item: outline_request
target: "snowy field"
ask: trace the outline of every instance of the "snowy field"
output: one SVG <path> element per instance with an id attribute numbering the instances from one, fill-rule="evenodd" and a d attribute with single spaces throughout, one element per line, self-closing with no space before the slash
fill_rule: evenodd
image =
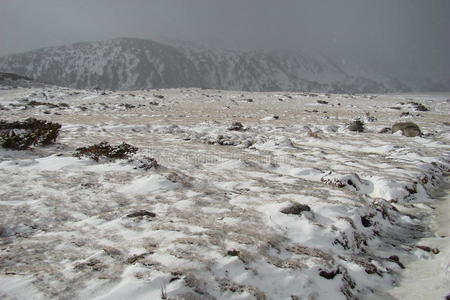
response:
<path id="1" fill-rule="evenodd" d="M 435 194 L 450 167 L 450 96 L 378 95 L 338 95 L 299 93 L 254 93 L 191 89 L 181 89 L 104 93 L 55 87 L 0 89 L 0 115 L 2 120 L 23 120 L 29 117 L 57 122 L 63 125 L 56 144 L 24 151 L 0 150 L 0 299 L 190 299 L 392 299 L 388 290 L 399 284 L 403 268 L 410 262 L 443 256 L 443 252 L 421 242 L 432 230 L 424 220 L 434 214 Z M 76 148 L 96 144 L 103 141 L 115 144 L 125 142 L 140 148 L 134 160 L 98 161 L 73 157 Z M 415 137 L 402 136 L 401 132 L 381 134 L 382 129 L 407 120 L 418 124 L 424 135 Z M 154 157 L 160 166 L 144 171 L 136 161 L 146 156 Z M 449 283 L 448 260 L 436 274 L 442 284 Z M 364 132 L 349 131 L 348 124 L 358 118 L 364 122 Z M 420 103 L 430 111 L 420 111 Z"/>

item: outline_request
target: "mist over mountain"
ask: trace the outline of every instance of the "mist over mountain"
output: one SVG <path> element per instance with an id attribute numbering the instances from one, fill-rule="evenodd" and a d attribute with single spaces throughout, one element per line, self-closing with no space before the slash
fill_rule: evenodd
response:
<path id="1" fill-rule="evenodd" d="M 384 73 L 370 67 L 348 62 L 344 63 L 336 61 L 322 54 L 288 50 L 246 51 L 215 49 L 195 45 L 195 44 L 170 41 L 160 42 L 134 38 L 117 38 L 113 40 L 78 43 L 56 47 L 43 48 L 19 54 L 8 55 L 0 58 L 0 71 L 13 73 L 33 78 L 40 81 L 76 88 L 96 88 L 112 90 L 127 90 L 163 88 L 194 87 L 216 89 L 254 91 L 306 91 L 348 93 L 375 93 L 417 91 L 450 90 L 450 82 L 424 81 L 418 78 L 403 78 Z"/>

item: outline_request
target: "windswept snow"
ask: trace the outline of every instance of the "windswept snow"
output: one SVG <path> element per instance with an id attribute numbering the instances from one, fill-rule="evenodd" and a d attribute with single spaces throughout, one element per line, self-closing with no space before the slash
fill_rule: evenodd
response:
<path id="1" fill-rule="evenodd" d="M 430 111 L 416 111 L 407 95 L 343 95 L 296 93 L 249 93 L 214 90 L 184 89 L 120 92 L 100 92 L 52 87 L 5 89 L 0 90 L 0 114 L 2 120 L 19 120 L 32 117 L 58 122 L 64 125 L 56 145 L 24 151 L 0 150 L 0 178 L 3 184 L 0 193 L 0 299 L 351 299 L 371 297 L 388 300 L 386 290 L 398 283 L 403 265 L 417 258 L 440 256 L 415 247 L 418 239 L 427 235 L 427 223 L 422 219 L 433 214 L 435 200 L 432 196 L 450 167 L 449 100 L 422 97 L 414 100 L 426 106 Z M 140 147 L 135 159 L 150 156 L 157 160 L 160 167 L 144 170 L 134 161 L 125 160 L 97 162 L 71 157 L 75 149 L 102 141 L 116 144 L 124 142 Z M 415 137 L 378 132 L 404 119 L 418 123 L 424 135 Z M 351 132 L 346 127 L 355 117 L 365 121 L 365 132 Z M 230 130 L 230 125 L 238 120 L 244 127 Z M 303 208 L 292 214 L 285 213 L 289 207 Z"/>

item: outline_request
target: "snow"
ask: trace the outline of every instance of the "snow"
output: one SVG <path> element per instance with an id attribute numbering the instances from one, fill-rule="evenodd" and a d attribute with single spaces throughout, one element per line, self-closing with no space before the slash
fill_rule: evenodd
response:
<path id="1" fill-rule="evenodd" d="M 435 249 L 439 249 L 439 253 L 435 255 L 419 249 L 414 250 L 414 254 L 417 258 L 406 265 L 406 270 L 402 275 L 401 279 L 396 283 L 394 288 L 390 290 L 390 294 L 399 299 L 415 298 L 420 299 L 445 299 L 450 293 L 449 289 L 450 285 L 450 219 L 448 215 L 450 208 L 450 184 L 448 176 L 443 195 L 437 195 L 437 202 L 435 205 L 436 213 L 428 217 L 426 221 L 430 226 L 430 231 L 427 236 L 421 239 L 419 245 L 427 245 Z"/>
<path id="2" fill-rule="evenodd" d="M 127 195 L 144 195 L 153 193 L 162 190 L 168 190 L 176 188 L 177 184 L 172 183 L 166 178 L 160 175 L 152 174 L 152 175 L 139 178 L 134 180 L 124 188 L 119 189 L 119 192 L 123 193 Z"/>
<path id="3" fill-rule="evenodd" d="M 0 194 L 0 299 L 159 299 L 167 292 L 167 299 L 350 299 L 359 298 L 388 299 L 388 290 L 401 281 L 402 267 L 388 257 L 397 256 L 407 268 L 429 262 L 446 272 L 445 260 L 448 255 L 448 241 L 424 236 L 430 226 L 427 219 L 448 220 L 448 209 L 432 209 L 439 201 L 435 194 L 450 166 L 450 128 L 447 124 L 450 105 L 444 98 L 416 97 L 431 109 L 411 118 L 425 134 L 420 137 L 410 138 L 395 134 L 382 134 L 378 131 L 398 121 L 400 112 L 388 108 L 407 100 L 400 95 L 323 95 L 330 104 L 317 106 L 317 98 L 305 93 L 286 93 L 282 102 L 279 93 L 256 93 L 193 89 L 97 93 L 92 91 L 53 87 L 37 88 L 0 89 L 0 102 L 8 111 L 1 111 L 4 120 L 20 120 L 31 116 L 64 124 L 56 145 L 21 151 L 0 149 L 0 179 L 3 184 Z M 99 161 L 73 157 L 74 149 L 102 141 L 118 144 L 126 142 L 140 148 L 133 160 Z M 20 100 L 33 94 L 37 101 L 43 91 L 53 103 L 67 102 L 70 107 L 60 108 L 18 106 Z M 366 132 L 351 133 L 346 127 L 349 121 L 366 116 L 367 111 L 377 120 L 365 122 Z M 155 157 L 160 167 L 143 170 L 136 161 L 145 156 Z M 294 204 L 306 205 L 311 209 L 294 215 L 280 212 Z M 416 248 L 417 244 L 438 248 L 442 251 L 436 255 Z M 227 130 L 237 120 L 245 126 L 240 132 Z M 133 212 L 153 212 L 154 216 L 129 217 Z M 161 94 L 160 105 L 148 104 Z M 445 283 L 447 274 L 433 283 Z M 412 107 L 402 106 L 401 110 L 412 111 Z M 428 275 L 422 289 L 427 290 Z M 311 107 L 318 108 L 318 112 L 310 112 Z"/>

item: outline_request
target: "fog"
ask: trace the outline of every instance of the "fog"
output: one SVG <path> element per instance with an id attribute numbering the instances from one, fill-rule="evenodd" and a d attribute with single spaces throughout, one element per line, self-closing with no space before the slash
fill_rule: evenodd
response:
<path id="1" fill-rule="evenodd" d="M 81 41 L 102 40 L 117 37 L 137 37 L 149 39 L 158 39 L 162 36 L 174 39 L 197 42 L 208 46 L 235 49 L 303 49 L 309 51 L 319 51 L 336 59 L 362 61 L 381 68 L 389 68 L 404 72 L 421 72 L 435 76 L 450 76 L 450 1 L 446 0 L 303 0 L 132 0 L 125 1 L 111 0 L 0 0 L 0 56 L 32 49 Z"/>

